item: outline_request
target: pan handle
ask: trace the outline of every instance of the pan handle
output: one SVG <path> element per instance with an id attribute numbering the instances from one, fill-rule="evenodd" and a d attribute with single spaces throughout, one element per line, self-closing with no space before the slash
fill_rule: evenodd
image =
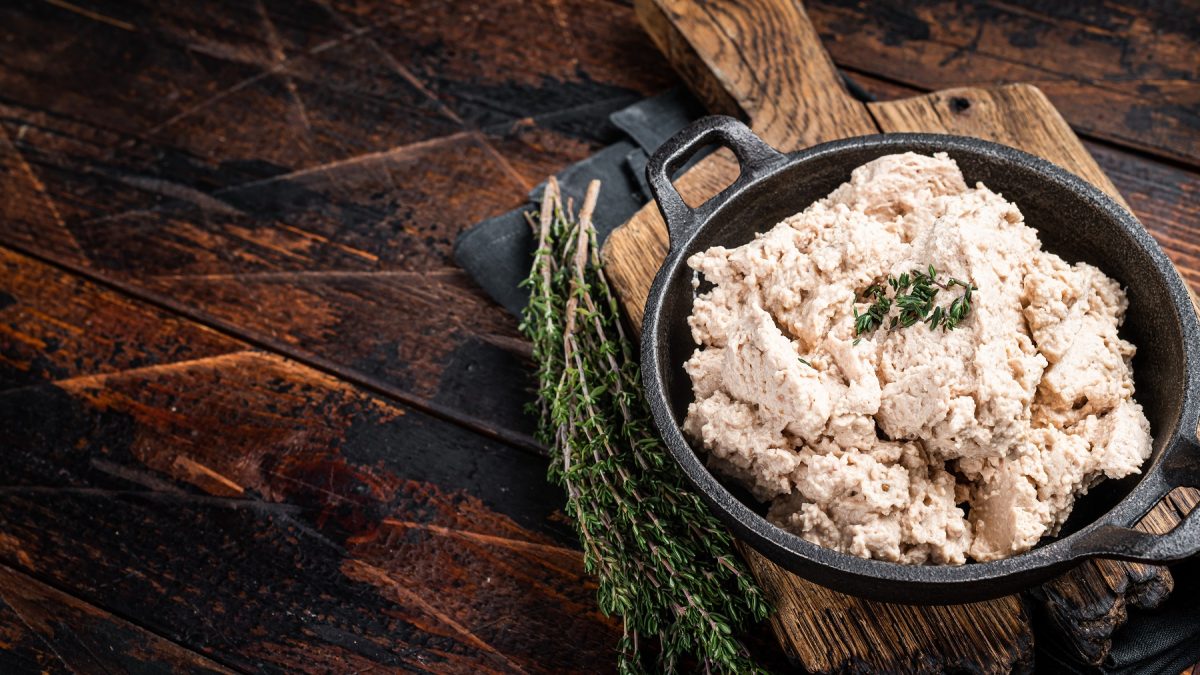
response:
<path id="1" fill-rule="evenodd" d="M 713 209 L 784 158 L 783 154 L 770 147 L 741 122 L 729 116 L 709 116 L 700 119 L 678 132 L 658 149 L 650 159 L 646 168 L 647 180 L 666 224 L 672 249 L 678 246 L 692 235 L 697 225 Z M 697 150 L 712 143 L 730 148 L 737 158 L 740 166 L 739 177 L 720 193 L 695 209 L 688 207 L 672 183 L 672 176 Z"/>
<path id="2" fill-rule="evenodd" d="M 1132 529 L 1141 516 L 1135 513 L 1132 518 L 1127 514 L 1110 517 L 1084 537 L 1075 550 L 1082 557 L 1099 557 L 1155 564 L 1184 560 L 1200 553 L 1200 506 L 1197 506 L 1166 534 L 1159 534 Z M 1177 437 L 1175 443 L 1183 446 L 1169 448 L 1165 460 L 1146 478 L 1154 481 L 1156 496 L 1154 506 L 1177 487 L 1200 487 L 1200 441 L 1190 437 Z"/>

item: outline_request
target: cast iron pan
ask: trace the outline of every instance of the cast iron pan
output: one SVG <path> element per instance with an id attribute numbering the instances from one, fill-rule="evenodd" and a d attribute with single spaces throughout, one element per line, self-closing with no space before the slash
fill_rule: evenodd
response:
<path id="1" fill-rule="evenodd" d="M 1023 590 L 1093 557 L 1160 563 L 1188 558 L 1200 551 L 1200 518 L 1195 511 L 1171 532 L 1159 536 L 1130 528 L 1176 486 L 1200 486 L 1200 441 L 1196 440 L 1200 405 L 1200 329 L 1184 285 L 1167 258 L 1134 217 L 1095 187 L 1050 163 L 1012 148 L 971 138 L 931 134 L 892 134 L 857 137 L 820 145 L 786 156 L 772 149 L 734 118 L 715 116 L 702 119 L 677 134 L 657 151 L 647 167 L 648 180 L 669 230 L 671 248 L 650 289 L 643 326 L 641 362 L 644 382 L 656 425 L 675 459 L 712 509 L 742 539 L 780 565 L 812 581 L 849 594 L 893 602 L 943 604 L 984 600 Z M 715 245 L 738 246 L 823 197 L 849 178 L 852 169 L 883 155 L 907 151 L 923 153 L 945 152 L 957 162 L 970 185 L 979 180 L 1018 205 L 1030 225 L 1038 229 L 1044 248 L 1071 262 L 1087 261 L 1117 279 L 1126 288 L 1130 303 L 1121 335 L 1139 347 L 1134 361 L 1136 394 L 1151 424 L 1155 447 L 1141 474 L 1119 481 L 1105 481 L 1079 500 L 1058 538 L 1045 540 L 1030 551 L 1001 561 L 960 565 L 913 566 L 859 558 L 813 544 L 768 523 L 762 506 L 736 487 L 716 480 L 680 430 L 693 391 L 681 366 L 696 348 L 686 322 L 693 304 L 692 271 L 686 266 L 687 257 Z M 709 145 L 727 146 L 738 158 L 742 171 L 734 183 L 700 207 L 688 208 L 672 185 L 671 176 L 696 150 Z"/>

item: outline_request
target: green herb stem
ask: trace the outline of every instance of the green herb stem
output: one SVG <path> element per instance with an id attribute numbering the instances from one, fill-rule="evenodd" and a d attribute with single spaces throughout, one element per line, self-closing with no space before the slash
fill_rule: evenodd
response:
<path id="1" fill-rule="evenodd" d="M 597 576 L 599 608 L 623 619 L 624 631 L 618 649 L 619 672 L 678 671 L 681 659 L 694 658 L 705 671 L 745 672 L 757 669 L 733 634 L 737 629 L 767 616 L 767 605 L 753 578 L 733 554 L 731 537 L 684 482 L 653 429 L 639 377 L 637 357 L 622 327 L 618 304 L 602 272 L 591 217 L 598 198 L 599 182 L 591 183 L 577 219 L 563 205 L 556 181 L 550 179 L 538 219 L 528 218 L 539 241 L 527 285 L 532 293 L 520 327 L 533 344 L 538 380 L 539 439 L 552 449 L 548 477 L 567 490 L 566 512 L 579 532 L 586 570 Z M 646 654 L 658 647 L 656 664 Z"/>

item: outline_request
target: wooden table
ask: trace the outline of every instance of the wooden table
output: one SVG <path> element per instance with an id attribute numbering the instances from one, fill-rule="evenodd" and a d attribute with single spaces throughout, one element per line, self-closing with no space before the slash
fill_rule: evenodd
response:
<path id="1" fill-rule="evenodd" d="M 150 3 L 32 0 L 0 7 L 0 446 L 8 463 L 0 474 L 0 671 L 347 670 L 559 671 L 607 669 L 618 626 L 595 611 L 593 593 L 526 418 L 525 346 L 511 318 L 490 303 L 449 259 L 454 235 L 477 220 L 519 205 L 533 183 L 613 140 L 607 113 L 678 83 L 623 3 L 606 0 L 463 3 L 450 13 L 441 1 Z M 983 0 L 963 9 L 949 0 L 911 9 L 809 1 L 808 10 L 838 64 L 867 91 L 883 99 L 958 85 L 1020 80 L 1040 85 L 1088 143 L 1090 150 L 1195 289 L 1200 290 L 1200 97 L 1196 7 L 1108 3 L 1082 13 L 1059 14 Z M 755 648 L 769 663 L 780 664 L 769 637 L 757 635 Z"/>

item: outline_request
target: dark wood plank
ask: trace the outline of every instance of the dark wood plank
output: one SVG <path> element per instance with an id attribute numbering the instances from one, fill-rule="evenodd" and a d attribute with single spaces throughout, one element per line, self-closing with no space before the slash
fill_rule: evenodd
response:
<path id="1" fill-rule="evenodd" d="M 949 0 L 875 3 L 862 0 L 815 0 L 807 5 L 825 44 L 838 63 L 926 90 L 1020 82 L 1038 85 L 1077 131 L 1200 167 L 1200 6 L 1189 0 L 1158 3 L 1126 1 L 1100 3 L 975 0 L 966 3 Z"/>
<path id="2" fill-rule="evenodd" d="M 0 565 L 0 671 L 11 673 L 74 673 L 78 674 L 131 672 L 144 673 L 214 673 L 228 674 L 233 672 L 211 660 L 44 584 L 7 566 Z"/>
<path id="3" fill-rule="evenodd" d="M 481 140 L 463 133 L 346 162 L 206 193 L 154 174 L 164 166 L 157 149 L 135 142 L 108 160 L 109 150 L 131 140 L 61 118 L 8 111 L 10 144 L 0 137 L 5 193 L 13 196 L 0 210 L 11 226 L 0 229 L 0 240 L 97 276 L 126 283 L 142 294 L 179 305 L 210 322 L 219 321 L 297 355 L 314 355 L 380 384 L 413 404 L 442 412 L 477 428 L 528 441 L 529 426 L 520 409 L 526 395 L 516 322 L 489 301 L 449 260 L 456 231 L 485 216 L 523 202 L 524 188 L 487 169 L 490 153 Z M 457 384 L 470 375 L 482 383 L 479 400 L 454 408 L 439 404 L 439 397 L 458 394 Z M 203 168 L 181 160 L 180 174 Z"/>
<path id="4" fill-rule="evenodd" d="M 450 251 L 456 234 L 476 221 L 520 205 L 527 191 L 547 174 L 594 151 L 612 137 L 607 113 L 668 85 L 674 78 L 636 28 L 631 9 L 600 0 L 577 0 L 553 6 L 508 1 L 447 8 L 438 3 L 226 3 L 198 10 L 180 3 L 85 3 L 81 10 L 35 1 L 0 7 L 0 22 L 14 28 L 15 38 L 0 44 L 0 182 L 8 198 L 0 208 L 0 241 L 118 283 L 143 295 L 374 387 L 413 405 L 517 444 L 534 446 L 522 408 L 529 396 L 516 324 L 452 264 Z"/>
<path id="5" fill-rule="evenodd" d="M 1200 192 L 1200 172 L 1186 170 L 1105 144 L 1085 143 L 1088 150 L 1122 192 L 1133 211 L 1172 260 L 1194 292 L 1200 295 L 1200 216 L 1200 202 L 1196 197 Z"/>
<path id="6" fill-rule="evenodd" d="M 87 602 L 239 669 L 307 672 L 375 667 L 465 671 L 586 671 L 609 658 L 618 630 L 594 608 L 594 588 L 558 510 L 561 495 L 544 481 L 545 461 L 363 391 L 292 361 L 266 353 L 1 248 L 0 285 L 6 299 L 0 314 L 0 360 L 14 386 L 0 393 L 0 427 L 9 431 L 0 496 L 0 562 L 45 580 Z M 66 333 L 84 337 L 60 340 L 40 364 L 26 358 L 29 346 Z M 121 366 L 95 369 L 118 341 L 129 358 Z M 207 345 L 203 351 L 181 354 L 172 349 L 175 343 Z"/>
<path id="7" fill-rule="evenodd" d="M 509 124 L 528 117 L 544 118 L 566 110 L 591 110 L 597 125 L 579 132 L 595 135 L 606 113 L 667 87 L 677 81 L 667 64 L 642 33 L 630 7 L 607 0 L 561 0 L 557 2 L 412 0 L 400 3 L 371 0 L 333 0 L 336 11 L 357 27 L 385 22 L 403 30 L 382 31 L 376 39 L 386 52 L 409 70 L 425 87 L 469 124 L 483 128 Z"/>
<path id="8" fill-rule="evenodd" d="M 87 3 L 83 13 L 52 3 L 31 1 L 5 5 L 2 20 L 13 40 L 6 40 L 1 53 L 5 98 L 37 109 L 88 121 L 95 126 L 158 141 L 176 151 L 199 157 L 222 170 L 219 180 L 239 182 L 458 131 L 416 84 L 383 65 L 370 47 L 370 34 L 339 29 L 319 5 L 276 2 L 222 3 L 201 7 L 183 3 Z M 360 124 L 402 118 L 405 124 Z M 279 134 L 286 134 L 292 142 L 280 142 Z"/>
<path id="9" fill-rule="evenodd" d="M 126 370 L 160 366 L 177 362 L 213 358 L 244 350 L 244 346 L 217 333 L 166 313 L 148 313 L 143 305 L 121 294 L 105 293 L 105 311 L 96 311 L 97 290 L 94 285 L 0 248 L 0 391 L 81 376 L 101 376 Z M 129 316 L 143 319 L 128 321 Z"/>

